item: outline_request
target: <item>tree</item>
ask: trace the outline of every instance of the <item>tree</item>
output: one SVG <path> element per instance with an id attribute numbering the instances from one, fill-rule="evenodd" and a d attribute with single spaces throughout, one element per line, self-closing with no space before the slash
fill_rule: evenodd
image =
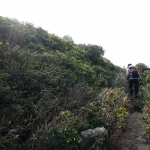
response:
<path id="1" fill-rule="evenodd" d="M 143 63 L 139 63 L 134 66 L 137 67 L 138 70 L 141 75 L 145 72 L 143 71 L 145 71 L 149 68 Z"/>

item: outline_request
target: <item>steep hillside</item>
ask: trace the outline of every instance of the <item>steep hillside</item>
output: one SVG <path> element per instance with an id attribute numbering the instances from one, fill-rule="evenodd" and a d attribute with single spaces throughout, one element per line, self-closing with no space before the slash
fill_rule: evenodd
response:
<path id="1" fill-rule="evenodd" d="M 0 18 L 0 100 L 0 110 L 1 114 L 0 119 L 0 149 L 33 149 L 37 150 L 50 149 L 61 150 L 72 149 L 72 147 L 79 139 L 79 135 L 80 131 L 99 126 L 99 127 L 103 126 L 107 129 L 110 137 L 118 126 L 124 131 L 126 127 L 126 119 L 128 115 L 126 104 L 127 102 L 126 92 L 125 69 L 116 66 L 104 57 L 104 51 L 102 46 L 94 45 L 76 44 L 72 41 L 68 41 L 50 33 L 41 28 L 35 28 L 32 24 L 26 23 L 21 23 L 17 20 L 1 17 Z M 94 146 L 101 148 L 108 148 L 105 139 L 99 139 L 99 142 Z"/>

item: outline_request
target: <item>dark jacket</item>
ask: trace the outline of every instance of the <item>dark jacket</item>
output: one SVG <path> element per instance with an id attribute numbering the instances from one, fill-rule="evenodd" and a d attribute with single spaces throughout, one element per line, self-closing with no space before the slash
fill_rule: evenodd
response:
<path id="1" fill-rule="evenodd" d="M 135 79 L 133 80 L 137 79 L 140 80 L 140 75 L 137 69 L 132 65 L 128 67 L 130 68 L 127 70 L 127 72 L 126 79 L 128 80 L 132 80 Z M 132 74 L 130 70 L 131 68 L 135 68 L 137 70 L 138 76 L 133 78 L 132 75 Z"/>

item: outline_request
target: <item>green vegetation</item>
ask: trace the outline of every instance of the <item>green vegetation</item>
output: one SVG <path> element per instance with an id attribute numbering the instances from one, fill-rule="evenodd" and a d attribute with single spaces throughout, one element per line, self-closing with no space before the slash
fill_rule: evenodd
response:
<path id="1" fill-rule="evenodd" d="M 21 23 L 16 20 L 2 17 L 0 17 L 0 101 L 0 149 L 8 150 L 13 149 L 20 149 L 41 150 L 45 149 L 64 150 L 71 150 L 73 146 L 79 139 L 79 132 L 83 130 L 100 126 L 104 126 L 109 131 L 109 138 L 115 132 L 116 128 L 120 128 L 123 132 L 126 128 L 126 119 L 128 115 L 127 105 L 125 73 L 125 69 L 114 65 L 109 60 L 104 57 L 104 51 L 102 47 L 95 45 L 75 44 L 74 42 L 65 40 L 40 28 L 35 28 L 32 24 L 26 23 Z M 146 86 L 147 88 L 147 92 L 144 96 L 140 95 L 144 100 L 136 103 L 143 106 L 146 97 L 149 101 L 149 83 L 149 74 L 146 72 L 148 68 L 143 64 L 139 65 L 143 74 L 145 73 L 145 80 L 143 80 L 141 89 Z M 95 143 L 95 150 L 97 146 L 99 146 L 107 148 L 107 145 L 101 144 L 102 140 L 99 139 L 100 143 Z M 149 105 L 147 101 L 147 108 Z"/>
<path id="2" fill-rule="evenodd" d="M 150 69 L 144 64 L 140 63 L 139 66 L 140 70 L 141 68 L 141 73 L 143 77 L 143 79 L 141 85 L 141 90 L 140 95 L 141 97 L 139 99 L 139 103 L 142 108 L 143 114 L 141 118 L 143 122 L 144 120 L 145 126 L 145 133 L 146 131 L 144 138 L 148 141 L 146 142 L 150 142 Z"/>

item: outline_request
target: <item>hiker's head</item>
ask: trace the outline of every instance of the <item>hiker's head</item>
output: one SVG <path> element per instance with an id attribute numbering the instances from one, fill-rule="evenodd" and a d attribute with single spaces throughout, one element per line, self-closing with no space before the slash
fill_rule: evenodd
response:
<path id="1" fill-rule="evenodd" d="M 135 68 L 133 67 L 135 66 L 131 65 L 127 68 Z"/>
<path id="2" fill-rule="evenodd" d="M 128 69 L 131 65 L 133 64 L 128 64 Z"/>

